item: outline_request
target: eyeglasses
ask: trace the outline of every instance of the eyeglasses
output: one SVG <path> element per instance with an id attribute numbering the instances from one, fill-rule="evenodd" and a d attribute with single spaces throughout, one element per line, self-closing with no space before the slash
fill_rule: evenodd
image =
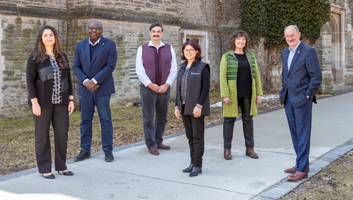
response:
<path id="1" fill-rule="evenodd" d="M 297 35 L 293 34 L 289 36 L 283 36 L 287 39 L 288 39 L 292 38 L 296 36 Z"/>
<path id="2" fill-rule="evenodd" d="M 101 28 L 94 28 L 90 27 L 88 29 L 91 31 L 97 30 L 95 31 L 101 31 L 103 29 Z"/>
<path id="3" fill-rule="evenodd" d="M 184 51 L 183 49 L 184 53 L 194 53 L 195 51 L 195 49 L 184 49 Z"/>

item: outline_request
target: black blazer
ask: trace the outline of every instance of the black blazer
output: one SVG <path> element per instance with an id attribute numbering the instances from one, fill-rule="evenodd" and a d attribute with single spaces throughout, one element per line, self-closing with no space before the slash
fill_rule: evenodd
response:
<path id="1" fill-rule="evenodd" d="M 31 107 L 31 99 L 36 98 L 38 99 L 38 102 L 41 107 L 48 107 L 52 105 L 52 100 L 53 78 L 53 69 L 49 57 L 42 62 L 34 63 L 36 62 L 32 60 L 34 56 L 34 52 L 33 51 L 27 62 L 26 74 L 28 94 L 28 103 Z M 62 105 L 69 105 L 69 95 L 73 95 L 72 85 L 69 66 L 64 69 L 60 69 L 62 74 L 61 75 L 61 85 Z M 69 64 L 67 57 L 65 53 L 62 53 L 66 59 L 68 64 Z"/>

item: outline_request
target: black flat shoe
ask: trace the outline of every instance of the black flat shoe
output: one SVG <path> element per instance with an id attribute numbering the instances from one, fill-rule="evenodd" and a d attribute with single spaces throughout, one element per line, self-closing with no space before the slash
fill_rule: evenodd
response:
<path id="1" fill-rule="evenodd" d="M 182 170 L 184 172 L 191 172 L 193 168 L 193 164 L 190 164 L 190 166 Z"/>
<path id="2" fill-rule="evenodd" d="M 67 175 L 70 176 L 74 175 L 74 173 L 70 171 L 65 171 L 67 172 L 61 171 L 63 174 L 63 175 Z M 60 174 L 60 171 L 57 172 Z"/>
<path id="3" fill-rule="evenodd" d="M 189 175 L 191 177 L 198 176 L 199 172 L 201 175 L 202 171 L 202 167 L 193 167 L 193 168 Z"/>
<path id="4" fill-rule="evenodd" d="M 43 177 L 47 179 L 55 179 L 55 178 L 54 174 L 44 176 L 42 173 L 42 175 Z"/>

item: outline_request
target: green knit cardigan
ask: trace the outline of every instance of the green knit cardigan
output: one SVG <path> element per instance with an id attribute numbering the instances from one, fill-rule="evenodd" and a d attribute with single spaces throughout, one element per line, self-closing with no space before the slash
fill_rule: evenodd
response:
<path id="1" fill-rule="evenodd" d="M 230 51 L 223 54 L 221 61 L 220 68 L 220 89 L 221 97 L 230 97 L 232 102 L 230 105 L 226 105 L 223 101 L 223 117 L 238 117 L 238 113 L 237 90 L 237 79 L 238 61 L 234 55 L 234 51 Z M 252 81 L 252 89 L 251 104 L 250 115 L 257 115 L 256 96 L 260 96 L 263 95 L 261 83 L 260 76 L 255 56 L 252 52 L 246 52 L 246 56 L 251 67 Z"/>

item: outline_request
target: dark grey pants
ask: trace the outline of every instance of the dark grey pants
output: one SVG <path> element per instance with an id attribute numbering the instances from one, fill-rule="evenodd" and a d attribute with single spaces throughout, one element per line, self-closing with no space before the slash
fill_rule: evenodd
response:
<path id="1" fill-rule="evenodd" d="M 253 116 L 250 115 L 251 99 L 250 97 L 239 97 L 238 100 L 238 105 L 240 106 L 242 113 L 243 132 L 245 140 L 245 144 L 246 148 L 252 148 L 254 147 L 253 128 Z M 223 129 L 224 145 L 224 149 L 231 149 L 231 145 L 233 136 L 234 124 L 237 118 L 233 117 L 226 117 L 224 118 Z"/>
<path id="2" fill-rule="evenodd" d="M 148 87 L 140 87 L 141 104 L 142 108 L 143 124 L 145 139 L 146 145 L 148 149 L 155 147 L 163 142 L 163 135 L 166 125 L 168 121 L 167 118 L 168 110 L 170 99 L 170 86 L 165 93 L 156 93 Z M 155 114 L 155 119 L 154 117 Z"/>
<path id="3" fill-rule="evenodd" d="M 40 116 L 32 115 L 35 123 L 35 146 L 37 165 L 40 173 L 47 173 L 51 172 L 51 153 L 49 132 L 51 121 L 54 131 L 55 155 L 55 171 L 62 171 L 67 169 L 66 164 L 67 146 L 68 136 L 69 122 L 68 105 L 63 105 L 54 104 L 50 107 L 42 107 Z"/>

